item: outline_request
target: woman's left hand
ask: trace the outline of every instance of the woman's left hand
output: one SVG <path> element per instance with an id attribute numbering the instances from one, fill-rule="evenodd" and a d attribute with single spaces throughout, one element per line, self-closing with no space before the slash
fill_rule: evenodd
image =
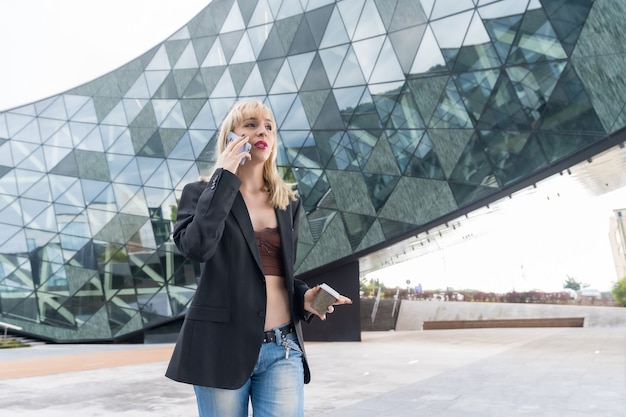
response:
<path id="1" fill-rule="evenodd" d="M 304 308 L 305 310 L 318 316 L 322 320 L 326 320 L 326 314 L 334 313 L 334 305 L 352 304 L 352 300 L 350 298 L 340 295 L 338 300 L 336 302 L 329 306 L 326 312 L 318 312 L 311 307 L 312 303 L 315 298 L 317 294 L 322 288 L 318 285 L 306 291 L 304 295 Z"/>

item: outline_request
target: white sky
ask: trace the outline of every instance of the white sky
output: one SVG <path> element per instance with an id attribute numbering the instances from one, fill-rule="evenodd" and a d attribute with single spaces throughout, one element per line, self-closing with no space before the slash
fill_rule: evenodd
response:
<path id="1" fill-rule="evenodd" d="M 406 287 L 406 280 L 411 280 L 411 288 L 421 282 L 423 289 L 443 289 L 447 287 L 499 292 L 538 290 L 545 291 L 560 291 L 569 276 L 600 291 L 610 291 L 617 278 L 609 240 L 609 220 L 615 209 L 626 208 L 626 187 L 593 198 L 586 189 L 574 181 L 572 176 L 557 176 L 543 182 L 533 194 L 503 201 L 504 208 L 473 222 L 461 223 L 461 235 L 473 234 L 475 237 L 456 245 L 446 245 L 445 235 L 437 250 L 419 258 L 368 274 L 367 278 L 378 279 L 386 285 Z"/>
<path id="2" fill-rule="evenodd" d="M 494 291 L 524 290 L 529 289 L 558 290 L 569 275 L 600 290 L 609 290 L 616 279 L 608 241 L 608 219 L 614 209 L 626 207 L 626 190 L 621 190 L 601 197 L 591 198 L 581 190 L 563 183 L 553 189 L 544 189 L 536 201 L 510 205 L 506 213 L 469 227 L 481 227 L 482 235 L 461 245 L 445 248 L 411 263 L 406 263 L 375 274 L 389 285 L 405 285 L 407 278 L 414 284 L 421 282 L 425 288 L 470 288 Z M 139 56 L 177 31 L 209 4 L 207 0 L 1 0 L 0 8 L 0 111 L 37 101 L 85 83 L 113 70 Z M 547 200 L 546 195 L 559 193 L 560 197 Z"/>
<path id="3" fill-rule="evenodd" d="M 209 0 L 1 0 L 0 8 L 0 111 L 30 103 L 65 91 L 101 76 L 136 58 L 173 34 L 209 4 Z"/>

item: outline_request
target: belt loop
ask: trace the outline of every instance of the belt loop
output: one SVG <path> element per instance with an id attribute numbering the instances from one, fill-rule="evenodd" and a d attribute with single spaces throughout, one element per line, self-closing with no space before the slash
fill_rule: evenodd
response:
<path id="1" fill-rule="evenodd" d="M 282 345 L 283 340 L 285 337 L 283 333 L 281 328 L 274 328 L 273 331 L 274 331 L 275 339 L 275 343 L 278 345 Z"/>

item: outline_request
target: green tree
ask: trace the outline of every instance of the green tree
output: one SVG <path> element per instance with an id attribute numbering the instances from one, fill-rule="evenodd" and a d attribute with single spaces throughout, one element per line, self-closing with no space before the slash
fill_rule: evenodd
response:
<path id="1" fill-rule="evenodd" d="M 588 285 L 590 284 L 585 284 L 581 282 L 576 280 L 575 278 L 568 275 L 567 279 L 563 285 L 563 288 L 570 289 L 577 291 L 581 289 L 582 288 L 590 286 Z"/>
<path id="2" fill-rule="evenodd" d="M 616 304 L 620 306 L 626 307 L 626 277 L 625 277 L 615 283 L 613 287 L 612 291 Z"/>

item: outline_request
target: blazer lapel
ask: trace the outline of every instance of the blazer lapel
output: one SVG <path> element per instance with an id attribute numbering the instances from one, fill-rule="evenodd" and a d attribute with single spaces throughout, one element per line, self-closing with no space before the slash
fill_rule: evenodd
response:
<path id="1" fill-rule="evenodd" d="M 285 210 L 275 209 L 281 241 L 281 246 L 284 263 L 285 282 L 288 289 L 293 287 L 293 265 L 295 261 L 293 257 L 294 253 L 293 228 L 293 220 L 290 209 Z"/>
<path id="2" fill-rule="evenodd" d="M 242 196 L 238 191 L 231 210 L 236 220 L 239 225 L 248 247 L 254 258 L 260 270 L 262 271 L 262 266 L 257 246 L 253 228 L 248 211 Z"/>
<path id="3" fill-rule="evenodd" d="M 293 220 L 291 206 L 286 210 L 275 209 L 281 242 L 282 255 L 284 262 L 285 282 L 288 288 L 293 288 L 293 271 L 294 259 Z M 253 228 L 247 208 L 243 199 L 242 195 L 238 192 L 231 210 L 241 230 L 250 251 L 253 255 L 260 270 L 263 270 Z"/>

